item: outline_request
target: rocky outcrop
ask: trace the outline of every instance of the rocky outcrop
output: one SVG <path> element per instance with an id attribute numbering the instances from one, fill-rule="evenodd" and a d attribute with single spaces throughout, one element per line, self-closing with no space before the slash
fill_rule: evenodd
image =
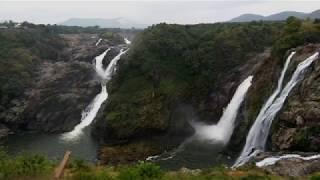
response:
<path id="1" fill-rule="evenodd" d="M 275 175 L 277 175 L 289 177 L 305 177 L 309 175 L 320 171 L 320 158 L 316 158 L 304 159 L 296 157 L 287 157 L 289 158 L 284 158 L 277 161 L 271 164 L 266 165 L 259 167 L 261 168 L 268 173 Z M 284 155 L 283 153 L 275 153 L 265 152 L 267 153 L 262 152 L 257 155 L 257 157 L 255 157 L 254 161 L 259 162 L 259 163 L 266 158 L 275 157 L 280 157 Z M 303 157 L 311 157 L 316 156 L 316 155 L 308 153 L 297 152 L 293 155 Z"/>
<path id="2" fill-rule="evenodd" d="M 17 99 L 11 101 L 12 107 L 4 110 L 0 115 L 4 125 L 13 131 L 22 130 L 29 130 L 45 132 L 62 132 L 72 130 L 73 127 L 81 121 L 81 113 L 100 90 L 100 81 L 96 76 L 92 65 L 92 61 L 94 57 L 105 50 L 110 46 L 103 41 L 99 46 L 94 45 L 98 40 L 98 36 L 94 34 L 69 34 L 60 36 L 66 41 L 67 46 L 58 54 L 57 59 L 43 59 L 37 68 L 36 75 L 31 86 L 24 90 L 24 95 Z M 0 134 L 4 134 L 8 131 L 0 126 L 1 131 Z"/>
<path id="3" fill-rule="evenodd" d="M 274 121 L 272 133 L 272 150 L 279 151 L 304 151 L 319 152 L 320 150 L 320 110 L 320 63 L 318 59 L 313 64 L 306 75 L 300 86 L 297 86 L 288 97 L 286 104 L 276 120 Z M 297 48 L 297 53 L 292 60 L 296 64 L 320 49 L 320 44 L 315 44 Z"/>
<path id="4" fill-rule="evenodd" d="M 0 138 L 7 136 L 10 132 L 9 127 L 8 129 L 5 125 L 1 124 L 0 125 Z"/>
<path id="5" fill-rule="evenodd" d="M 74 61 L 69 63 L 64 62 L 50 63 L 44 63 L 41 68 L 40 77 L 34 88 L 32 88 L 28 94 L 26 107 L 23 113 L 23 129 L 32 130 L 40 130 L 48 132 L 60 132 L 72 130 L 74 126 L 80 122 L 81 118 L 81 113 L 100 90 L 99 88 L 100 82 L 95 78 L 95 74 L 91 64 L 87 63 Z"/>
<path id="6" fill-rule="evenodd" d="M 254 57 L 251 61 L 256 63 L 248 67 L 250 74 L 254 76 L 253 80 L 252 85 L 249 89 L 243 104 L 239 112 L 234 132 L 228 145 L 226 153 L 235 158 L 239 155 L 237 153 L 241 151 L 245 142 L 247 134 L 255 119 L 258 113 L 266 98 L 268 97 L 276 83 L 281 70 L 281 64 L 282 66 L 281 58 L 273 58 L 271 54 L 271 50 L 269 49 L 264 52 Z"/>

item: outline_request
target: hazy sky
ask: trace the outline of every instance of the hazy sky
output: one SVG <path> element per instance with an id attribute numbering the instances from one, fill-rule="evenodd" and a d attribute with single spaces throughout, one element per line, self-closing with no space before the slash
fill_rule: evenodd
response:
<path id="1" fill-rule="evenodd" d="M 147 24 L 163 22 L 187 24 L 194 23 L 204 23 L 221 21 L 225 21 L 244 13 L 253 13 L 265 15 L 287 10 L 306 12 L 310 12 L 320 8 L 320 0 L 306 1 L 292 0 L 288 1 L 274 0 L 262 1 L 264 0 L 248 1 L 181 1 L 183 0 L 175 1 L 104 1 L 35 1 L 31 2 L 27 1 L 0 1 L 0 20 L 9 20 L 22 21 L 26 20 L 36 23 L 59 23 L 69 18 L 75 17 L 86 18 L 111 18 L 124 17 L 139 23 L 147 23 Z"/>

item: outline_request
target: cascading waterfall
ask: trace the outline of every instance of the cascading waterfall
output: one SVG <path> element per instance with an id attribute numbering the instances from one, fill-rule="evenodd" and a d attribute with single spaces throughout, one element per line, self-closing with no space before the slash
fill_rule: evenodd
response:
<path id="1" fill-rule="evenodd" d="M 104 71 L 103 67 L 103 63 L 102 62 L 107 53 L 110 51 L 110 48 L 95 58 L 95 68 L 96 72 L 98 75 L 102 80 L 101 86 L 102 86 L 101 92 L 97 95 L 94 99 L 82 114 L 81 122 L 77 125 L 75 127 L 71 132 L 65 133 L 61 137 L 65 140 L 73 140 L 80 136 L 81 135 L 84 128 L 90 125 L 96 116 L 102 104 L 108 97 L 107 89 L 106 88 L 106 84 L 111 78 L 113 73 L 116 69 L 116 65 L 122 55 L 128 51 L 123 51 L 123 49 L 120 50 L 120 53 L 111 60 L 108 66 Z"/>
<path id="2" fill-rule="evenodd" d="M 198 139 L 207 140 L 216 142 L 220 142 L 226 145 L 229 141 L 234 129 L 234 122 L 238 113 L 238 111 L 250 86 L 252 82 L 253 76 L 250 76 L 244 80 L 238 87 L 236 91 L 228 105 L 224 111 L 218 123 L 214 125 L 207 125 L 195 123 L 192 123 L 192 125 L 195 129 L 195 133 L 194 137 Z"/>
<path id="3" fill-rule="evenodd" d="M 131 44 L 131 40 L 130 42 L 127 38 L 124 38 L 124 40 L 127 45 Z"/>
<path id="4" fill-rule="evenodd" d="M 161 160 L 168 160 L 174 158 L 176 155 L 184 150 L 185 146 L 192 145 L 193 142 L 201 141 L 205 141 L 206 143 L 215 144 L 221 144 L 226 145 L 230 139 L 234 129 L 234 122 L 237 116 L 240 107 L 244 99 L 246 94 L 252 83 L 253 76 L 250 76 L 244 80 L 238 87 L 231 100 L 226 108 L 223 113 L 218 123 L 214 125 L 209 125 L 203 124 L 196 122 L 190 122 L 192 126 L 193 126 L 195 130 L 195 134 L 191 137 L 184 141 L 178 148 L 171 152 L 166 152 L 160 155 L 146 157 L 146 161 Z"/>
<path id="5" fill-rule="evenodd" d="M 241 154 L 233 166 L 233 167 L 237 167 L 243 165 L 259 152 L 264 150 L 267 139 L 272 122 L 274 118 L 282 107 L 287 97 L 291 91 L 295 86 L 298 83 L 303 79 L 306 69 L 318 58 L 319 54 L 318 52 L 314 54 L 305 60 L 303 62 L 299 63 L 290 80 L 283 89 L 281 92 L 281 90 L 283 79 L 288 66 L 290 60 L 294 54 L 294 52 L 290 54 L 287 60 L 278 82 L 278 87 L 270 97 L 261 110 L 249 132 L 247 137 L 246 142 Z M 278 93 L 280 95 L 277 97 Z"/>
<path id="6" fill-rule="evenodd" d="M 102 40 L 101 38 L 96 42 L 95 46 L 98 46 Z"/>

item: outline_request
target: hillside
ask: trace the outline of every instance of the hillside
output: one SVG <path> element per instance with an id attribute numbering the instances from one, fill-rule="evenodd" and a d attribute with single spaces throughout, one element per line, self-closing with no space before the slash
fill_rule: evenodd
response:
<path id="1" fill-rule="evenodd" d="M 320 10 L 317 10 L 310 13 L 305 13 L 293 11 L 286 11 L 274 14 L 268 16 L 264 16 L 256 14 L 244 14 L 234 18 L 229 21 L 232 22 L 242 22 L 259 21 L 261 20 L 266 21 L 283 21 L 287 19 L 288 17 L 293 16 L 300 19 L 304 19 L 308 18 L 315 19 L 320 18 L 320 14 L 319 12 Z"/>
<path id="2" fill-rule="evenodd" d="M 96 18 L 72 18 L 60 23 L 60 25 L 71 26 L 79 26 L 83 27 L 98 26 L 102 28 L 115 28 L 132 29 L 130 28 L 143 29 L 145 28 L 149 25 L 144 24 L 140 24 L 130 20 L 123 18 L 106 19 Z"/>
<path id="3" fill-rule="evenodd" d="M 286 23 L 279 23 L 257 22 L 238 24 L 229 23 L 186 26 L 161 24 L 148 28 L 135 39 L 127 57 L 120 62 L 118 74 L 113 78 L 110 88 L 110 95 L 107 107 L 96 122 L 94 135 L 106 144 L 101 156 L 108 163 L 130 162 L 169 150 L 178 145 L 187 137 L 193 134 L 193 130 L 187 122 L 195 119 L 212 125 L 217 122 L 239 83 L 249 75 L 254 74 L 253 88 L 249 91 L 246 106 L 239 114 L 241 124 L 235 132 L 230 144 L 223 152 L 235 158 L 235 154 L 239 153 L 247 132 L 268 95 L 271 91 L 281 67 L 283 59 L 289 49 L 302 45 L 319 42 L 319 25 L 309 21 L 303 22 L 291 17 Z M 126 150 L 135 148 L 135 154 L 126 154 Z"/>
<path id="4" fill-rule="evenodd" d="M 281 179 L 319 177 L 320 158 L 304 160 L 298 156 L 312 156 L 319 153 L 320 102 L 319 98 L 320 72 L 319 56 L 315 56 L 308 66 L 303 63 L 307 58 L 320 51 L 320 25 L 318 21 L 306 20 L 290 17 L 286 21 L 276 22 L 256 22 L 183 25 L 161 23 L 149 27 L 143 31 L 76 27 L 43 25 L 24 23 L 20 29 L 11 24 L 6 24 L 8 28 L 0 29 L 0 136 L 13 141 L 13 146 L 18 141 L 25 141 L 29 150 L 43 149 L 48 152 L 57 151 L 62 152 L 71 145 L 77 144 L 76 148 L 81 150 L 96 145 L 90 163 L 99 165 L 89 165 L 82 160 L 72 160 L 66 172 L 66 179 L 231 179 Z M 27 177 L 31 179 L 50 179 L 57 162 L 53 161 L 61 157 L 53 153 L 49 158 L 37 155 L 18 155 L 14 152 L 6 153 L 0 149 L 0 179 L 18 179 Z M 270 108 L 274 112 L 269 129 L 257 129 L 266 134 L 265 148 L 251 149 L 253 153 L 260 150 L 246 165 L 235 170 L 221 166 L 225 165 L 229 167 L 233 165 L 245 144 L 248 134 L 266 101 L 278 87 L 279 76 L 287 94 L 280 93 L 281 99 L 272 101 L 277 105 L 282 103 L 280 109 Z M 91 117 L 92 124 L 88 123 L 77 138 L 84 138 L 85 142 L 76 140 L 70 141 L 64 139 L 65 132 L 70 133 L 87 118 Z M 234 98 L 239 86 L 251 76 L 250 85 L 242 97 L 243 103 L 238 101 L 238 108 L 234 108 Z M 204 128 L 205 132 L 197 134 L 197 127 L 214 127 L 230 117 L 223 117 L 233 111 L 231 128 Z M 293 153 L 294 157 L 280 160 L 270 165 L 255 167 L 263 159 Z M 290 90 L 286 88 L 292 77 L 297 77 Z M 99 107 L 95 108 L 95 102 L 101 98 L 100 94 L 104 95 Z M 231 137 L 224 143 L 225 130 Z M 10 139 L 10 132 L 20 136 L 15 139 Z M 294 51 L 294 55 L 286 66 L 288 56 Z M 300 69 L 303 75 L 295 75 L 296 69 Z M 203 139 L 203 134 L 209 134 L 209 138 Z M 25 138 L 34 133 L 32 140 Z M 32 144 L 36 138 L 43 139 Z M 215 139 L 217 133 L 222 140 Z M 90 113 L 93 108 L 96 114 Z M 74 148 L 75 159 L 77 152 Z"/>

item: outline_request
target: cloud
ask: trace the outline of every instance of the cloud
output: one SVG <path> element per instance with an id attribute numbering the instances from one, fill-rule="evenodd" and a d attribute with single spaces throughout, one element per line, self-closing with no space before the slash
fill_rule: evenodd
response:
<path id="1" fill-rule="evenodd" d="M 184 1 L 180 0 L 176 1 L 121 1 L 74 1 L 34 1 L 30 2 L 26 1 L 19 2 L 13 1 L 0 1 L 0 17 L 3 19 L 11 19 L 17 21 L 23 21 L 25 20 L 37 23 L 58 23 L 72 17 L 89 18 L 113 18 L 122 17 L 130 19 L 140 23 L 157 23 L 162 22 L 187 24 L 202 23 L 210 23 L 220 21 L 226 21 L 234 17 L 244 13 L 253 13 L 267 15 L 286 10 L 290 10 L 306 12 L 310 12 L 320 7 L 320 1 L 308 1 L 308 2 L 296 0 L 287 1 L 271 0 L 263 1 L 261 0 L 251 1 Z"/>

